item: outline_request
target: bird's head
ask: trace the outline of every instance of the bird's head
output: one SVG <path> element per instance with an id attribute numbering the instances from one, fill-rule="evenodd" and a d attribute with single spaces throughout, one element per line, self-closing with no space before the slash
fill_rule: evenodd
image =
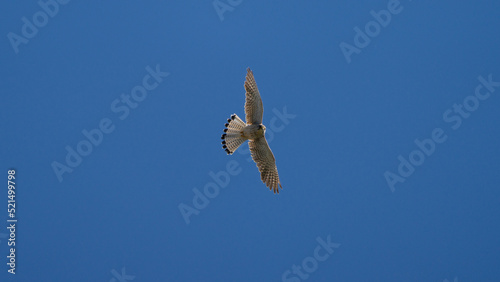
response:
<path id="1" fill-rule="evenodd" d="M 260 131 L 261 129 L 264 134 L 266 130 L 266 127 L 265 126 L 261 124 L 259 128 Z"/>

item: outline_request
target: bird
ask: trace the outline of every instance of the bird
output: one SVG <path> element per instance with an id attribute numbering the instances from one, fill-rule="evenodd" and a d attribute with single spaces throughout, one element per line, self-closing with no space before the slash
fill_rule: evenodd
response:
<path id="1" fill-rule="evenodd" d="M 246 93 L 245 108 L 245 115 L 246 123 L 239 117 L 235 114 L 232 114 L 225 125 L 224 133 L 221 137 L 222 141 L 222 147 L 228 155 L 233 154 L 239 146 L 247 140 L 249 141 L 249 148 L 253 159 L 261 175 L 261 179 L 266 186 L 275 193 L 279 193 L 279 188 L 282 188 L 279 177 L 275 158 L 269 146 L 265 137 L 266 127 L 262 124 L 263 116 L 263 104 L 261 98 L 252 70 L 248 67 L 244 86 Z"/>

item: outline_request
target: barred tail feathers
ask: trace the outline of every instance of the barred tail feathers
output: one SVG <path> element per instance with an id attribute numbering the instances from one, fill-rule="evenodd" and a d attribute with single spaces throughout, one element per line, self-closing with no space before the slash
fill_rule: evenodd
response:
<path id="1" fill-rule="evenodd" d="M 225 124 L 226 128 L 224 130 L 225 133 L 221 136 L 223 146 L 222 147 L 226 152 L 227 154 L 231 154 L 243 143 L 248 139 L 242 136 L 242 131 L 246 125 L 244 121 L 239 118 L 236 114 L 233 114 L 230 119 L 227 119 L 228 123 Z"/>

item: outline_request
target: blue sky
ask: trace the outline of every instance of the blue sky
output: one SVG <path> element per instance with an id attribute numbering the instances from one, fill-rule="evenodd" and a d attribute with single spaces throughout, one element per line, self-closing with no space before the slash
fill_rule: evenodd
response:
<path id="1" fill-rule="evenodd" d="M 500 4 L 496 1 L 347 1 L 285 2 L 233 0 L 207 1 L 115 1 L 95 2 L 43 0 L 5 3 L 2 10 L 0 84 L 4 105 L 1 115 L 0 159 L 3 178 L 0 239 L 1 281 L 321 281 L 500 281 L 500 227 L 499 152 L 500 62 Z M 229 157 L 221 147 L 220 138 L 227 118 L 234 113 L 244 117 L 244 80 L 247 66 L 253 70 L 263 101 L 267 137 L 275 156 L 283 190 L 276 196 L 265 187 L 245 145 Z M 8 274 L 7 170 L 16 170 L 16 275 Z"/>

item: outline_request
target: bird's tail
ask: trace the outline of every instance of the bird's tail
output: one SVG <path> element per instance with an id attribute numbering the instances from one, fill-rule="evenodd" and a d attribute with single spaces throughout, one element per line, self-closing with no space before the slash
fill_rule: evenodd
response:
<path id="1" fill-rule="evenodd" d="M 243 135 L 243 130 L 246 125 L 244 121 L 239 118 L 236 114 L 233 114 L 230 119 L 226 120 L 229 122 L 225 124 L 224 134 L 222 134 L 221 139 L 223 139 L 222 144 L 223 144 L 222 148 L 228 153 L 226 154 L 232 154 L 243 142 L 247 140 Z"/>

